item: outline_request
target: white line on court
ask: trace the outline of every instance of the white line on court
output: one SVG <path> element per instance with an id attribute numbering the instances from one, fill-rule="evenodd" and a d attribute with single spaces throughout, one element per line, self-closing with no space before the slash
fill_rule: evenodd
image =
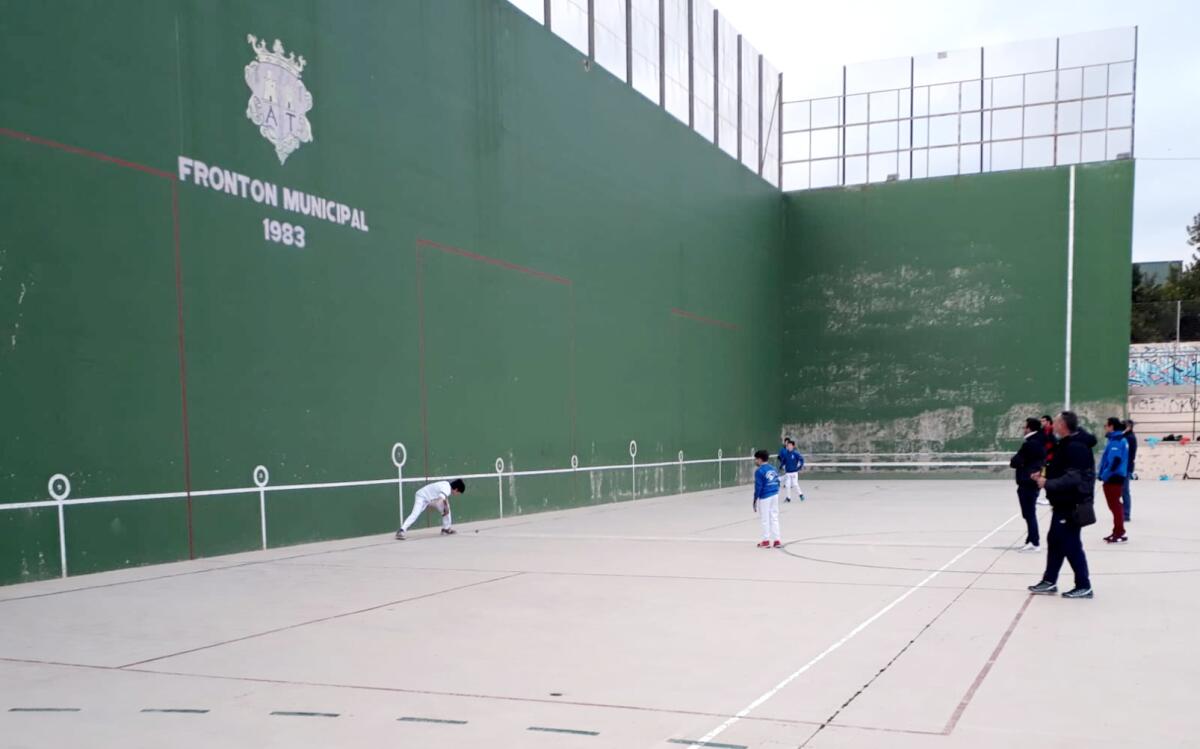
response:
<path id="1" fill-rule="evenodd" d="M 1001 524 L 955 556 L 842 637 L 744 708 L 699 739 L 690 744 L 689 749 L 700 749 L 766 702 L 797 678 L 844 645 L 917 591 L 924 587 L 944 571 L 980 546 L 1019 516 L 1018 513 L 1011 516 Z"/>

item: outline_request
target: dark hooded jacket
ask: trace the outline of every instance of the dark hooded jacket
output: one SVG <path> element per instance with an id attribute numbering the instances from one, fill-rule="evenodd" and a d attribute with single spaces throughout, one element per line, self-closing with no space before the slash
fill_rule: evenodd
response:
<path id="1" fill-rule="evenodd" d="M 1082 429 L 1061 439 L 1057 444 L 1051 457 L 1046 466 L 1046 478 L 1045 491 L 1054 513 L 1070 515 L 1078 504 L 1093 501 L 1096 476 L 1093 448 L 1097 445 L 1097 437 Z"/>

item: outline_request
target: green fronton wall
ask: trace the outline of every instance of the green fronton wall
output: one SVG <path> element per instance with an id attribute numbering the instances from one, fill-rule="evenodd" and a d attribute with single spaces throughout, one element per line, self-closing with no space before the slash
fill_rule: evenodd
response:
<path id="1" fill-rule="evenodd" d="M 639 464 L 774 448 L 783 424 L 830 436 L 827 444 L 877 450 L 904 439 L 898 426 L 867 445 L 842 425 L 901 422 L 922 436 L 933 411 L 931 447 L 966 449 L 995 444 L 1007 410 L 1061 397 L 1065 299 L 1066 171 L 1055 170 L 791 195 L 782 194 L 504 1 L 166 0 L 157 3 L 0 0 L 0 481 L 0 503 L 46 502 L 50 477 L 61 472 L 72 484 L 63 513 L 67 572 L 74 574 L 258 549 L 262 503 L 269 547 L 386 532 L 399 522 L 392 443 L 407 446 L 406 478 L 484 473 L 454 505 L 456 521 L 491 518 L 501 511 L 494 461 L 517 470 L 627 464 L 633 439 Z M 1131 164 L 1079 169 L 1075 336 L 1077 397 L 1093 404 L 1121 399 L 1127 319 L 1115 289 L 1127 290 Z M 505 516 L 735 484 L 749 475 L 743 463 L 627 470 L 502 479 Z M 247 115 L 250 33 L 304 57 L 313 138 L 281 162 Z M 0 510 L 0 585 L 61 575 L 58 506 Z M 258 203 L 180 178 L 180 156 L 364 211 L 364 230 Z M 267 241 L 264 219 L 303 226 L 305 248 Z M 378 484 L 257 492 L 251 471 L 267 467 L 270 487 L 376 480 Z M 935 414 L 970 407 L 968 428 Z"/>
<path id="2" fill-rule="evenodd" d="M 66 561 L 71 574 L 253 549 L 262 545 L 254 466 L 268 467 L 271 486 L 395 478 L 391 446 L 406 443 L 405 476 L 493 473 L 497 456 L 517 470 L 612 464 L 629 464 L 629 440 L 638 440 L 638 463 L 744 454 L 778 434 L 778 350 L 762 350 L 753 330 L 778 312 L 772 284 L 783 228 L 780 193 L 655 106 L 505 2 L 168 1 L 152 3 L 0 0 L 0 175 L 0 502 L 46 501 L 50 476 L 61 472 L 71 480 L 71 499 L 187 491 L 242 489 L 238 494 L 170 498 L 65 507 Z M 270 492 L 265 497 L 271 546 L 389 531 L 399 523 L 396 485 Z M 305 59 L 313 137 L 282 164 L 247 116 L 246 65 L 256 58 L 246 35 L 275 40 Z M 367 233 L 173 179 L 180 155 L 367 211 Z M 0 583 L 59 575 L 57 509 L 0 510 Z M 634 481 L 628 471 L 505 480 L 506 515 L 630 499 Z M 638 470 L 637 497 L 717 486 L 716 465 L 689 467 Z M 496 479 L 475 479 L 453 509 L 459 521 L 493 517 L 500 511 Z M 264 241 L 264 217 L 305 227 L 305 249 Z M 186 374 L 187 450 L 184 430 L 181 371 Z M 174 255 L 176 198 L 180 265 Z M 185 369 L 180 367 L 180 298 Z"/>
<path id="3" fill-rule="evenodd" d="M 1070 167 L 787 193 L 785 329 L 789 342 L 784 368 L 785 429 L 807 450 L 866 453 L 1006 450 L 1013 445 L 1023 418 L 1062 409 L 1065 397 Z M 1076 167 L 1071 406 L 1092 424 L 1125 411 L 1132 212 L 1133 163 L 1128 161 Z"/>

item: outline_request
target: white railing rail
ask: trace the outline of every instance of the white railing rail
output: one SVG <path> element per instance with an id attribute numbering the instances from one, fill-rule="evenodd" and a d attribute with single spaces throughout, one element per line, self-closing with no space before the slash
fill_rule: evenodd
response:
<path id="1" fill-rule="evenodd" d="M 399 518 L 404 519 L 404 484 L 456 479 L 497 479 L 499 517 L 504 518 L 504 479 L 526 476 L 540 476 L 629 470 L 631 495 L 636 497 L 637 469 L 678 467 L 681 489 L 685 466 L 716 464 L 718 471 L 718 488 L 723 488 L 723 464 L 753 461 L 753 455 L 725 457 L 723 449 L 718 449 L 715 458 L 686 459 L 683 450 L 678 451 L 676 460 L 645 463 L 637 463 L 638 449 L 636 439 L 629 442 L 630 463 L 589 466 L 581 466 L 577 455 L 570 456 L 570 467 L 513 471 L 500 456 L 495 460 L 494 472 L 437 476 L 405 477 L 403 471 L 407 458 L 406 446 L 398 441 L 391 449 L 391 460 L 396 470 L 395 478 L 271 485 L 269 470 L 261 464 L 252 470 L 252 486 L 220 489 L 144 493 L 70 498 L 71 486 L 68 476 L 61 473 L 53 474 L 48 483 L 49 500 L 0 503 L 0 511 L 57 508 L 61 575 L 68 576 L 64 508 L 72 506 L 137 501 L 170 500 L 257 493 L 259 498 L 261 549 L 268 549 L 266 495 L 271 492 L 391 485 L 397 486 Z M 864 460 L 808 462 L 805 468 L 858 468 L 862 469 L 947 467 L 954 468 L 1008 466 L 1007 462 L 979 460 L 923 461 L 882 461 L 869 459 L 873 457 L 899 457 L 913 453 L 876 454 L 826 453 L 821 456 L 868 458 Z M 954 456 L 970 455 L 991 456 L 999 453 L 945 453 Z"/>

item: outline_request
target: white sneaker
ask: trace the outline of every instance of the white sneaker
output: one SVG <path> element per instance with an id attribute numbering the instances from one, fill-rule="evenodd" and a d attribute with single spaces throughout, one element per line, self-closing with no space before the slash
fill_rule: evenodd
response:
<path id="1" fill-rule="evenodd" d="M 1046 499 L 1042 498 L 1039 498 L 1036 503 L 1038 505 L 1045 506 L 1049 506 L 1050 502 Z"/>
<path id="2" fill-rule="evenodd" d="M 1037 553 L 1040 551 L 1040 547 L 1032 544 L 1026 543 L 1022 547 L 1018 549 L 1018 553 Z"/>

